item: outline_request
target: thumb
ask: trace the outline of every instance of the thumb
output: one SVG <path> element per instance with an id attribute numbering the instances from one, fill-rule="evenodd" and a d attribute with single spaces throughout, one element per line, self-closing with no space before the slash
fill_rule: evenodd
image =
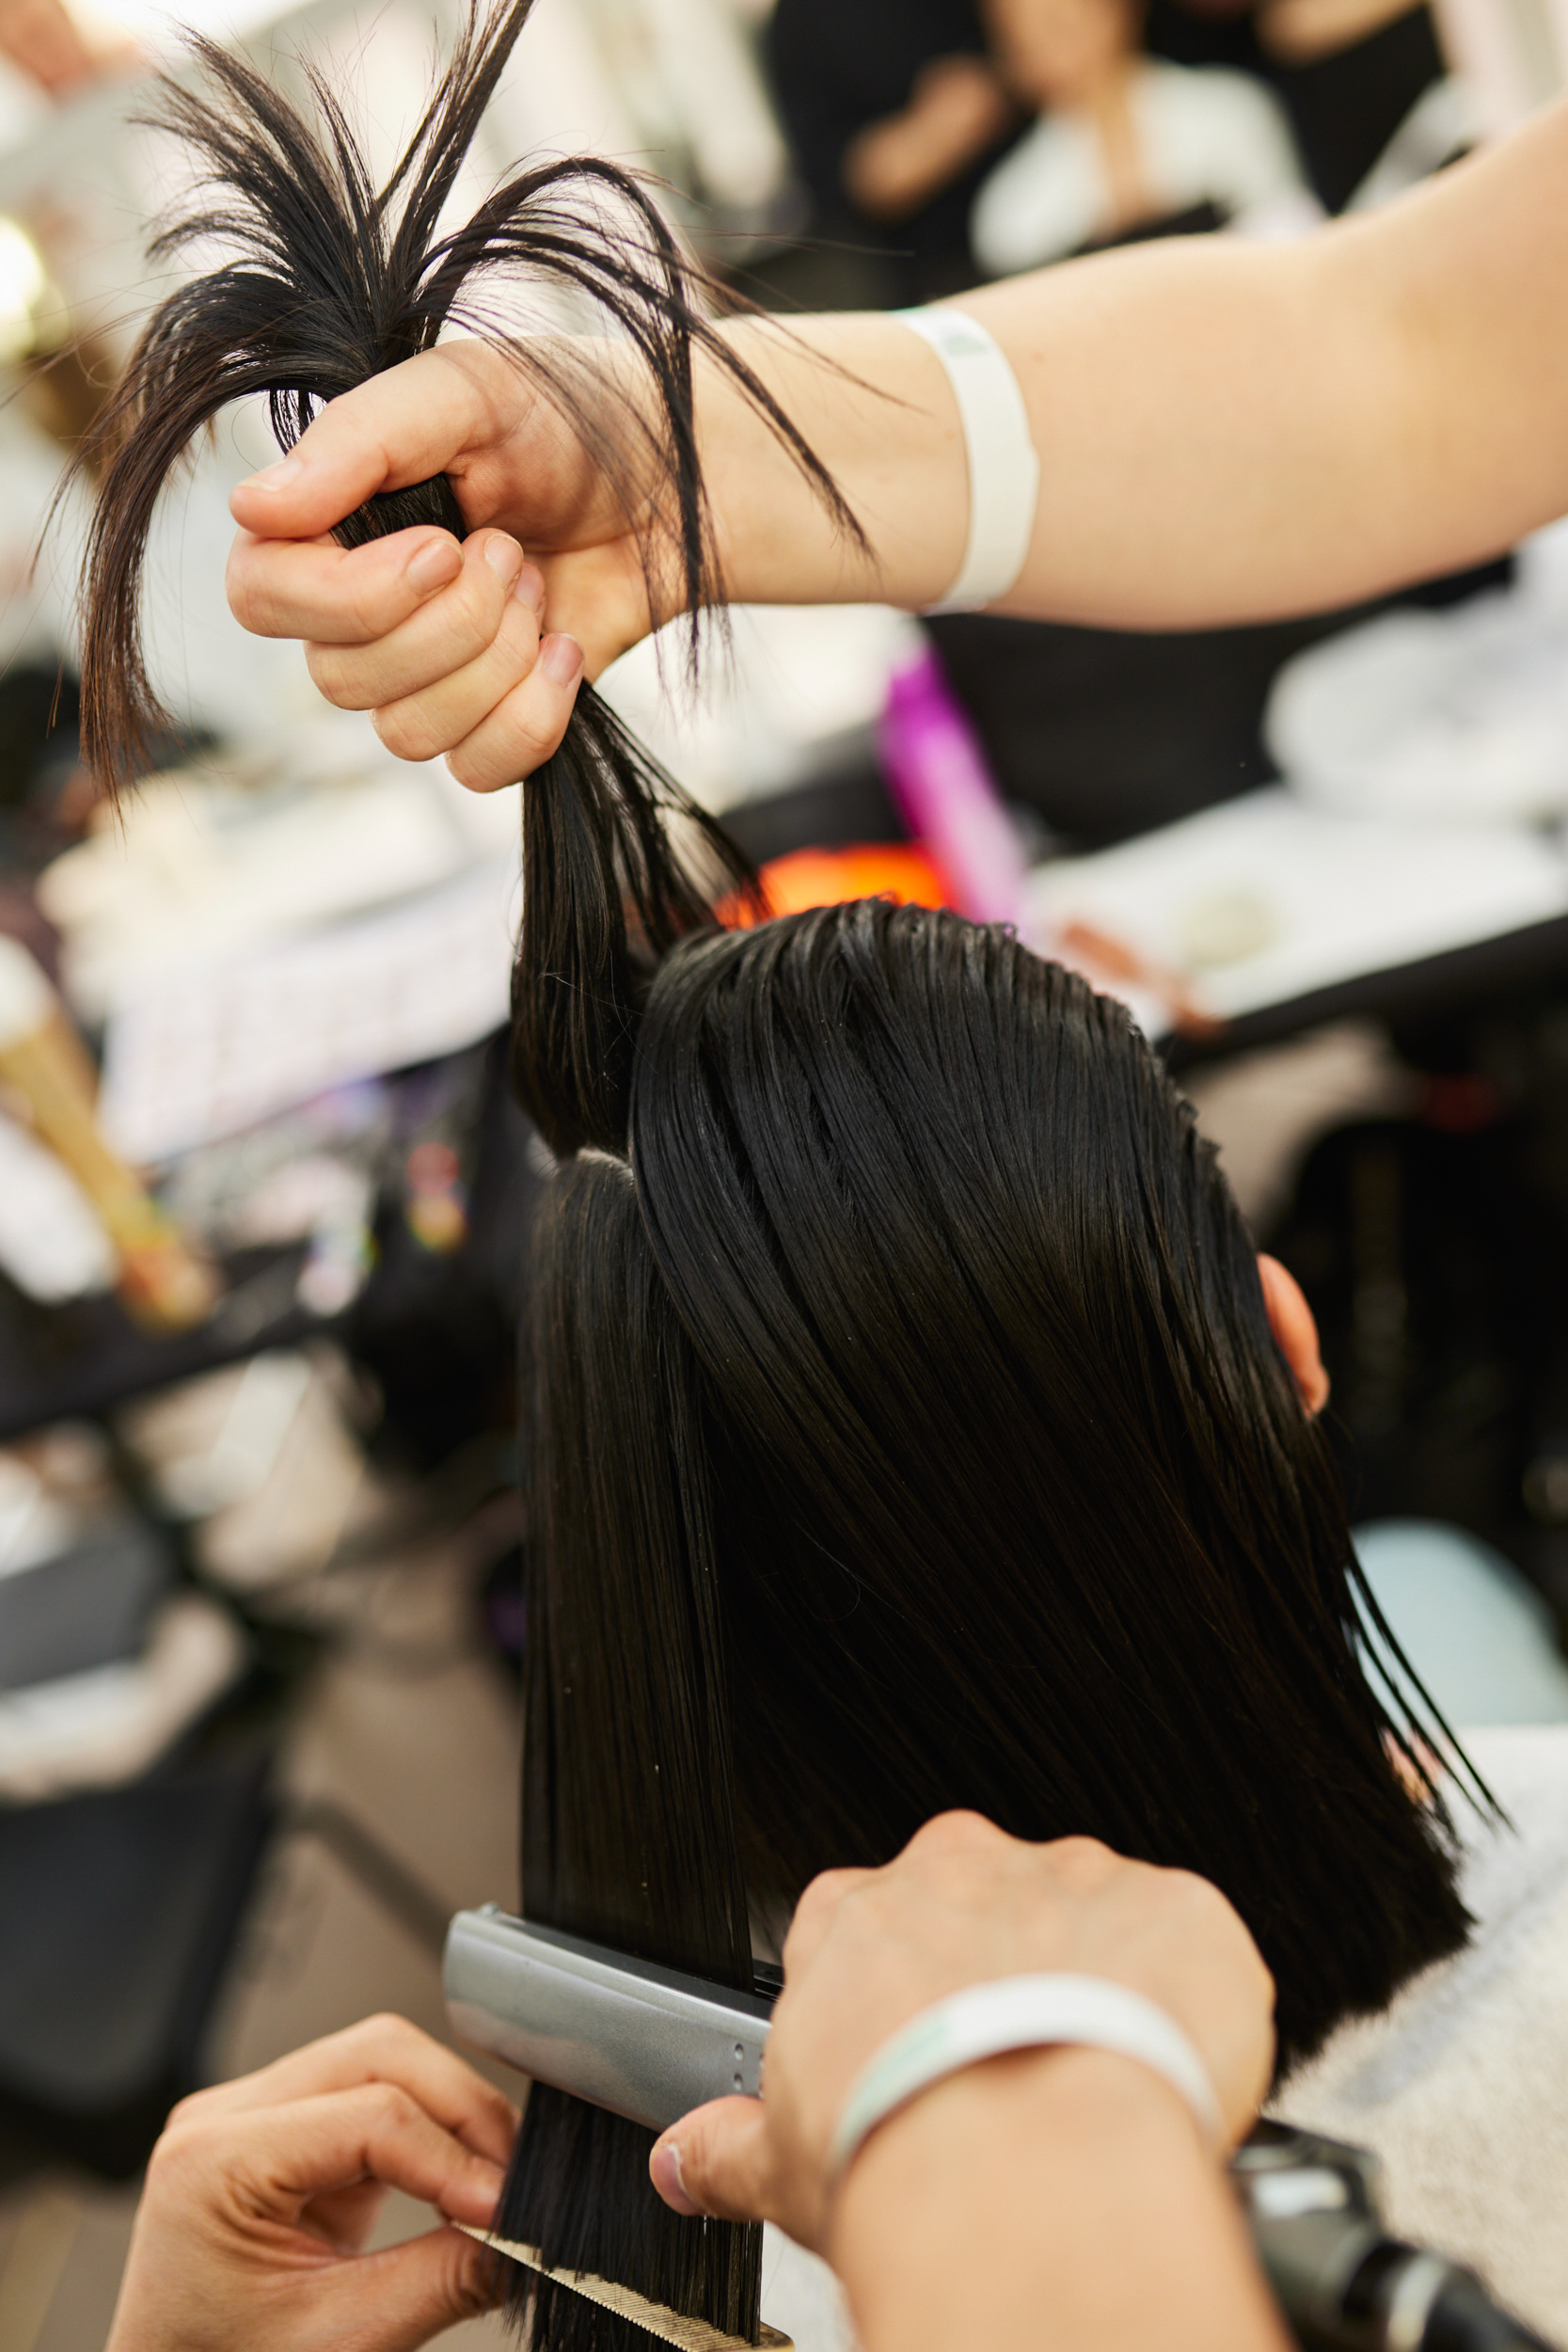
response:
<path id="1" fill-rule="evenodd" d="M 658 2138 L 650 2155 L 650 2176 L 658 2194 L 676 2213 L 705 2215 L 733 2221 L 773 2219 L 771 2203 L 772 2168 L 764 2104 L 755 2097 L 730 2096 L 693 2110 Z"/>
<path id="2" fill-rule="evenodd" d="M 414 2352 L 450 2327 L 484 2312 L 499 2300 L 501 2265 L 497 2254 L 454 2227 L 444 2227 L 343 2265 L 332 2280 L 348 2306 L 342 2334 L 325 2340 L 366 2346 L 368 2352 Z"/>

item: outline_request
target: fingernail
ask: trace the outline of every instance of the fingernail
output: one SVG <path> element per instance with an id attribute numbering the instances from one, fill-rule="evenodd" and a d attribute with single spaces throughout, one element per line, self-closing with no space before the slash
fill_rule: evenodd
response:
<path id="1" fill-rule="evenodd" d="M 512 591 L 514 597 L 537 616 L 543 612 L 545 597 L 545 582 L 543 574 L 536 566 L 525 563 L 515 582 Z"/>
<path id="2" fill-rule="evenodd" d="M 582 647 L 575 638 L 562 632 L 546 637 L 541 650 L 540 665 L 546 678 L 561 689 L 570 687 L 581 673 L 585 659 Z"/>
<path id="3" fill-rule="evenodd" d="M 410 558 L 406 567 L 406 575 L 411 584 L 422 595 L 428 595 L 452 580 L 461 569 L 462 560 L 456 542 L 449 536 L 424 543 Z"/>
<path id="4" fill-rule="evenodd" d="M 703 2209 L 691 2200 L 684 2185 L 679 2144 L 670 2140 L 657 2145 L 650 2159 L 650 2170 L 654 2185 L 665 2201 L 679 2213 L 689 2216 L 699 2216 Z"/>
<path id="5" fill-rule="evenodd" d="M 483 2159 L 475 2158 L 473 2174 L 465 2180 L 453 2183 L 437 2201 L 447 2218 L 487 2230 L 493 2228 L 504 2186 L 504 2170 Z"/>
<path id="6" fill-rule="evenodd" d="M 246 486 L 266 488 L 269 492 L 285 489 L 301 476 L 305 469 L 303 460 L 295 454 L 292 454 L 251 476 Z"/>
<path id="7" fill-rule="evenodd" d="M 504 533 L 495 532 L 487 538 L 483 551 L 484 560 L 505 588 L 512 586 L 523 564 L 523 549 L 516 541 Z"/>

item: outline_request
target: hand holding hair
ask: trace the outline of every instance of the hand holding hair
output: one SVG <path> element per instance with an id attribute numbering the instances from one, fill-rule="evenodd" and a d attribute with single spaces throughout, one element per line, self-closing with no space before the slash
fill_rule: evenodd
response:
<path id="1" fill-rule="evenodd" d="M 304 637 L 309 670 L 324 695 L 341 707 L 373 711 L 381 739 L 403 757 L 446 755 L 454 776 L 473 789 L 495 790 L 532 771 L 558 748 L 582 675 L 593 677 L 651 627 L 647 576 L 633 519 L 559 411 L 517 366 L 475 340 L 447 343 L 343 394 L 325 407 L 288 457 L 236 488 L 230 504 L 242 529 L 229 564 L 229 596 L 236 616 L 258 635 Z M 436 527 L 409 529 L 347 550 L 329 536 L 341 518 L 378 492 L 439 474 L 450 480 L 472 533 L 464 545 Z M 539 636 L 546 601 L 549 637 L 569 641 L 554 649 Z M 632 370 L 622 364 L 626 399 L 635 396 Z"/>
<path id="2" fill-rule="evenodd" d="M 591 691 L 575 693 L 582 653 L 560 629 L 537 653 L 541 583 L 502 532 L 458 546 L 494 502 L 509 421 L 535 420 L 529 451 L 553 450 L 544 513 L 568 542 L 587 532 L 604 569 L 606 516 L 619 523 L 610 563 L 641 579 L 641 609 L 689 613 L 688 673 L 697 675 L 701 616 L 724 589 L 696 447 L 691 371 L 700 352 L 754 405 L 849 540 L 859 529 L 825 469 L 743 355 L 720 340 L 704 306 L 706 290 L 641 183 L 598 157 L 540 164 L 500 182 L 461 229 L 440 223 L 469 145 L 529 15 L 532 0 L 473 0 L 452 55 L 400 163 L 378 190 L 338 96 L 320 71 L 307 66 L 312 120 L 241 57 L 193 38 L 202 84 L 165 83 L 155 124 L 182 141 L 198 168 L 194 195 L 151 240 L 154 262 L 214 246 L 228 257 L 158 304 L 78 462 L 99 476 L 83 594 L 84 753 L 109 789 L 131 780 L 168 720 L 144 664 L 139 611 L 148 535 L 162 489 L 203 427 L 230 402 L 264 393 L 277 441 L 291 452 L 325 408 L 342 404 L 281 485 L 303 485 L 315 573 L 384 635 L 417 694 L 364 696 L 394 748 L 414 758 L 468 742 L 468 781 L 491 784 L 547 758 L 549 772 L 526 806 L 525 869 L 577 873 L 572 904 L 551 911 L 527 890 L 518 968 L 515 1068 L 526 1104 L 558 1150 L 622 1142 L 637 997 L 650 969 L 674 940 L 708 924 L 715 897 L 751 887 L 750 868 L 719 828 L 656 768 Z M 618 340 L 615 360 L 602 365 L 595 340 L 519 332 L 518 294 L 531 284 L 566 294 Z M 373 379 L 421 359 L 419 430 L 385 423 Z M 471 723 L 527 684 L 521 724 Z M 249 617 L 275 627 L 277 600 L 261 586 Z M 359 619 L 320 631 L 324 644 L 362 634 Z M 684 818 L 683 851 L 665 835 L 665 816 Z M 310 503 L 317 460 L 334 486 Z M 436 349 L 456 328 L 471 342 Z"/>
<path id="3" fill-rule="evenodd" d="M 1243 1921 L 1211 1884 L 1190 1873 L 1125 1860 L 1088 1837 L 1028 1845 L 972 1813 L 949 1813 L 927 1824 L 883 1869 L 827 1871 L 803 1891 L 784 1948 L 785 1983 L 769 2037 L 764 2099 L 726 2099 L 699 2109 L 660 2136 L 650 2165 L 656 2187 L 676 2210 L 777 2221 L 800 2242 L 827 2251 L 832 2238 L 834 2192 L 829 2149 L 853 2083 L 875 2053 L 917 2014 L 961 1989 L 1005 1978 L 1056 1971 L 1108 1979 L 1145 1996 L 1182 2027 L 1206 2065 L 1233 2145 L 1254 2122 L 1273 2061 L 1273 1982 Z"/>
<path id="4" fill-rule="evenodd" d="M 1568 508 L 1568 105 L 1557 105 L 1508 140 L 1388 207 L 1285 247 L 1231 240 L 1178 240 L 1026 275 L 961 297 L 1007 354 L 1023 392 L 1042 471 L 1033 542 L 1022 577 L 999 608 L 1015 615 L 1131 628 L 1199 628 L 1342 605 L 1493 555 Z M 842 315 L 727 323 L 694 364 L 694 423 L 726 590 L 738 602 L 928 604 L 945 592 L 964 548 L 969 490 L 957 407 L 939 361 L 895 318 Z M 611 556 L 626 524 L 578 496 L 571 535 L 559 538 L 554 454 L 560 433 L 539 405 L 490 426 L 448 385 L 435 417 L 424 407 L 432 376 L 410 368 L 381 379 L 378 444 L 403 470 L 451 452 L 467 524 L 507 529 L 546 571 L 548 627 L 584 644 L 590 676 L 646 622 Z M 296 483 L 279 489 L 243 485 L 234 510 L 245 532 L 230 576 L 235 609 L 250 627 L 370 649 L 405 616 L 380 618 L 380 571 L 320 565 L 309 542 L 336 520 Z M 863 526 L 863 541 L 847 536 L 713 356 L 721 345 L 745 361 L 800 427 Z M 513 715 L 500 707 L 472 766 L 488 782 L 505 740 L 525 773 L 556 707 L 523 696 Z M 428 682 L 388 644 L 364 707 L 420 694 Z M 328 697 L 366 691 L 346 666 Z"/>
<path id="5" fill-rule="evenodd" d="M 495 2260 L 459 2229 L 443 2226 L 377 2253 L 362 2250 L 388 2186 L 435 2205 L 445 2221 L 489 2226 L 517 2125 L 516 2110 L 459 2058 L 402 2019 L 381 2015 L 313 2043 L 252 2074 L 193 2095 L 174 2109 L 151 2157 L 106 2352 L 408 2352 L 495 2299 Z"/>
<path id="6" fill-rule="evenodd" d="M 1124 2058 L 1086 2048 L 1018 2051 L 946 2077 L 887 2117 L 833 2183 L 827 2155 L 845 2098 L 867 2059 L 911 2019 L 959 1989 L 1020 1973 L 1070 1971 L 1112 1980 L 1152 1999 L 1184 2028 L 1204 2058 L 1234 2138 L 1251 2123 L 1272 2063 L 1272 1981 L 1237 1914 L 1208 1883 L 1188 1874 L 1126 1862 L 1088 1838 L 1024 1845 L 971 1813 L 935 1819 L 883 1869 L 830 1871 L 805 1889 L 784 1951 L 786 1980 L 768 2045 L 764 2100 L 727 2099 L 695 2111 L 657 2141 L 651 2165 L 656 2186 L 678 2210 L 768 2217 L 829 2257 L 844 2280 L 865 2352 L 953 2352 L 1002 2343 L 1047 2342 L 1064 2352 L 1280 2352 L 1283 2336 L 1243 2235 L 1226 2181 L 1180 2099 L 1159 2075 Z"/>

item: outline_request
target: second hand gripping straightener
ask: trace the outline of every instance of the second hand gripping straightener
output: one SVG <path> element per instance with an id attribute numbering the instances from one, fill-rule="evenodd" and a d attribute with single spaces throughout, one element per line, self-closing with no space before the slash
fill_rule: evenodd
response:
<path id="1" fill-rule="evenodd" d="M 444 1984 L 451 2025 L 459 2039 L 534 2078 L 660 2132 L 706 2101 L 734 2093 L 757 2095 L 779 1973 L 756 1966 L 757 1992 L 746 1994 L 657 1965 L 487 1907 L 453 1917 L 445 1949 Z M 1493 2301 L 1473 2272 L 1386 2234 L 1378 2217 L 1376 2160 L 1364 2150 L 1265 2121 L 1235 2153 L 1230 2169 L 1260 2263 L 1302 2352 L 1553 2352 Z M 498 2249 L 565 2283 L 689 2352 L 742 2352 L 736 2338 L 586 2274 L 550 2270 L 535 2249 L 491 2238 Z M 764 2326 L 760 2342 L 771 2352 L 788 2352 L 789 2339 Z"/>

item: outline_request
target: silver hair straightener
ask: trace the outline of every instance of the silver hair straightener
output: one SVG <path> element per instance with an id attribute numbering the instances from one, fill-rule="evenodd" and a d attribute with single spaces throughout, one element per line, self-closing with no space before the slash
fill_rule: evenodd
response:
<path id="1" fill-rule="evenodd" d="M 453 1917 L 446 1947 L 443 1985 L 455 2036 L 531 2076 L 659 2132 L 698 2105 L 728 2093 L 758 2093 L 773 1998 L 783 1983 L 776 1971 L 755 1969 L 761 1991 L 746 1994 L 485 1908 Z M 1553 2352 L 1493 2301 L 1473 2272 L 1386 2234 L 1378 2217 L 1376 2158 L 1360 2149 L 1265 2121 L 1237 2152 L 1230 2168 L 1260 2263 L 1303 2352 Z"/>

